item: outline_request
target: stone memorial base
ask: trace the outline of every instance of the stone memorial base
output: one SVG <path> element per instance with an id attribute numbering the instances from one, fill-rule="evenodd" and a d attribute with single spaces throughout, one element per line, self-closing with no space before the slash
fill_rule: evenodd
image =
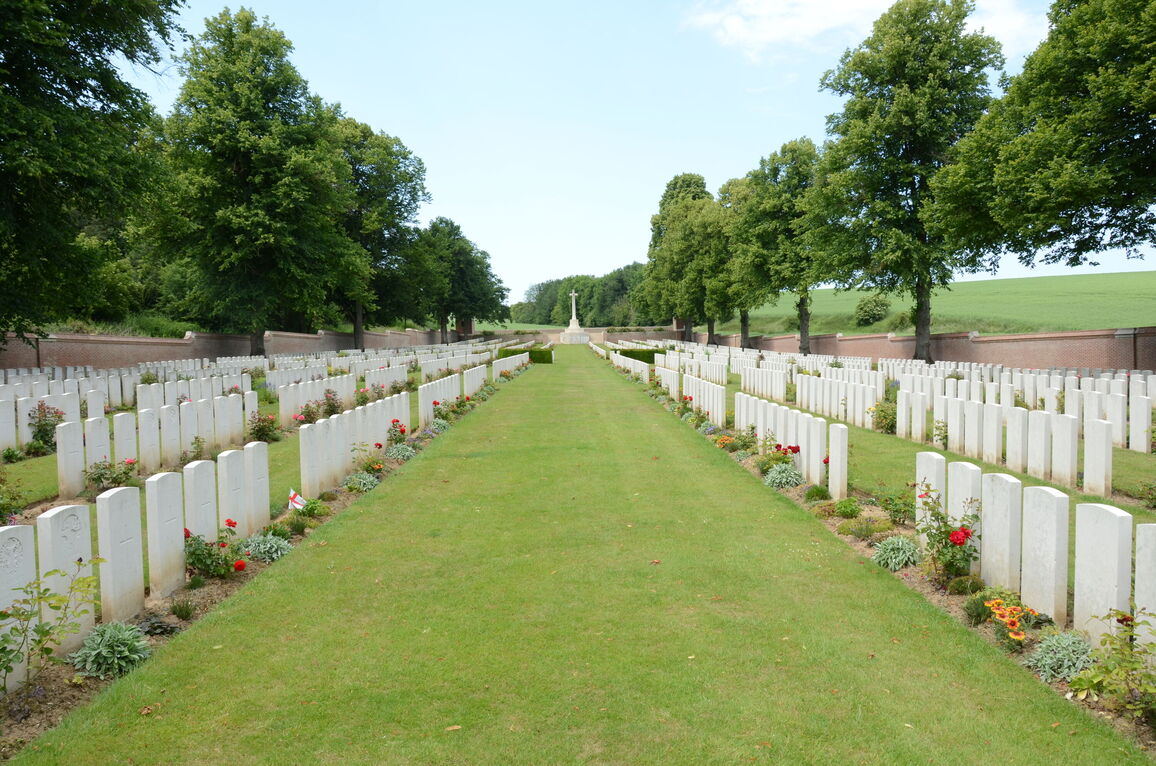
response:
<path id="1" fill-rule="evenodd" d="M 580 329 L 567 329 L 561 333 L 559 342 L 562 344 L 588 344 L 590 341 L 590 335 Z"/>

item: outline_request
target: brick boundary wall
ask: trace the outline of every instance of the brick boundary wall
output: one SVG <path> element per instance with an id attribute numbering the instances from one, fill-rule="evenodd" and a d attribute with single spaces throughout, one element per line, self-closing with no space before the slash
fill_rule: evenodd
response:
<path id="1" fill-rule="evenodd" d="M 1156 369 L 1156 327 L 988 336 L 969 333 L 932 334 L 933 359 L 1005 365 L 1026 368 L 1074 367 L 1110 369 Z M 174 339 L 121 336 L 53 335 L 39 341 L 39 366 L 36 349 L 11 336 L 6 348 L 0 350 L 0 369 L 45 366 L 89 365 L 98 369 L 124 367 L 143 362 L 249 355 L 249 337 L 242 335 L 188 333 L 184 338 Z M 879 358 L 912 358 L 915 338 L 888 334 L 849 336 L 837 334 L 811 336 L 812 353 Z M 264 334 L 267 354 L 332 352 L 353 347 L 352 334 L 323 331 L 311 334 L 270 331 Z M 439 331 L 410 329 L 404 332 L 366 333 L 366 348 L 395 348 L 438 343 Z M 606 328 L 586 328 L 594 343 L 621 340 L 678 340 L 680 335 L 672 331 L 607 333 Z M 798 354 L 799 335 L 752 336 L 750 346 L 764 350 Z M 514 339 L 558 342 L 562 330 L 545 330 L 533 335 L 499 331 L 497 335 Z M 738 346 L 739 335 L 716 335 L 719 345 Z M 694 340 L 705 344 L 706 333 L 697 333 Z M 457 340 L 457 333 L 450 332 L 450 341 Z"/>
<path id="2" fill-rule="evenodd" d="M 219 357 L 248 356 L 250 351 L 250 340 L 248 335 L 189 333 L 183 338 L 156 338 L 69 334 L 51 335 L 38 341 L 39 354 L 36 346 L 26 344 L 10 335 L 6 347 L 0 350 L 0 369 L 64 366 L 91 366 L 97 369 L 107 369 L 131 366 L 139 363 L 196 358 L 215 359 Z M 297 353 L 321 353 L 353 348 L 353 334 L 323 331 L 315 334 L 293 333 L 272 331 L 265 333 L 266 354 Z M 395 348 L 436 343 L 439 333 L 435 331 L 408 330 L 404 332 L 365 333 L 366 348 Z M 450 332 L 451 341 L 456 339 L 456 333 Z"/>

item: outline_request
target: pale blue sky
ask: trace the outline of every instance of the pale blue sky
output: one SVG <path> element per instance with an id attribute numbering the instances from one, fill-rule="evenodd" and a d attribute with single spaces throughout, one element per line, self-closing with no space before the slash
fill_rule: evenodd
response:
<path id="1" fill-rule="evenodd" d="M 835 66 L 841 53 L 869 35 L 872 22 L 890 5 L 889 0 L 672 0 L 588 0 L 584 2 L 371 2 L 367 0 L 253 0 L 243 5 L 266 17 L 294 43 L 293 63 L 323 100 L 340 103 L 346 114 L 397 137 L 425 161 L 432 202 L 421 210 L 422 222 L 441 214 L 457 221 L 471 240 L 490 253 L 494 269 L 517 302 L 532 283 L 579 273 L 599 275 L 646 257 L 650 220 L 667 180 L 681 172 L 701 173 L 711 190 L 757 166 L 759 159 L 795 137 L 825 138 L 825 117 L 840 108 L 840 100 L 817 90 L 821 73 Z M 1011 72 L 1046 34 L 1047 3 L 1042 0 L 978 0 L 975 22 L 1003 43 Z M 132 78 L 167 115 L 181 83 L 175 65 L 157 77 L 140 71 Z M 226 7 L 219 1 L 190 0 L 181 18 L 188 33 L 201 34 L 204 20 Z M 1152 258 L 1134 262 L 1112 254 L 1101 259 L 1100 271 L 1153 269 Z M 1009 263 L 999 276 L 1076 273 L 1064 267 L 1028 270 Z"/>

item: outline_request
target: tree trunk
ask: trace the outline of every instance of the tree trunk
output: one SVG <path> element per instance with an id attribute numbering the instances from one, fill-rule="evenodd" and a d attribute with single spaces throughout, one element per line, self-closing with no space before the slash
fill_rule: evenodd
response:
<path id="1" fill-rule="evenodd" d="M 445 344 L 449 343 L 448 336 L 448 317 L 443 317 L 439 319 L 440 339 L 441 344 Z"/>
<path id="2" fill-rule="evenodd" d="M 913 358 L 924 361 L 929 364 L 933 362 L 930 347 L 931 323 L 931 279 L 924 274 L 916 278 L 915 295 L 915 349 Z"/>
<path id="3" fill-rule="evenodd" d="M 683 335 L 683 340 L 686 342 L 694 342 L 693 325 L 692 320 L 688 317 L 684 317 L 679 319 L 682 323 Z"/>
<path id="4" fill-rule="evenodd" d="M 715 330 L 715 318 L 707 318 L 707 345 L 711 345 L 716 343 Z"/>
<path id="5" fill-rule="evenodd" d="M 742 348 L 746 348 L 750 346 L 749 319 L 749 311 L 744 309 L 740 311 L 740 345 Z"/>
<path id="6" fill-rule="evenodd" d="M 250 334 L 250 355 L 255 356 L 264 356 L 266 352 L 264 342 L 265 330 L 258 330 Z"/>
<path id="7" fill-rule="evenodd" d="M 353 327 L 353 341 L 354 347 L 365 352 L 365 340 L 364 317 L 363 306 L 360 301 L 356 301 L 354 306 Z"/>
<path id="8" fill-rule="evenodd" d="M 799 354 L 808 356 L 811 352 L 810 348 L 809 327 L 811 315 L 810 308 L 810 300 L 809 291 L 803 290 L 798 293 L 798 298 L 796 306 L 799 323 Z"/>

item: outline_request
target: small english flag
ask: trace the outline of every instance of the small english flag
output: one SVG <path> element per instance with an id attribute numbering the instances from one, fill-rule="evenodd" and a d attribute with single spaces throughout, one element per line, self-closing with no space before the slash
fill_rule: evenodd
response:
<path id="1" fill-rule="evenodd" d="M 290 509 L 301 509 L 305 507 L 306 503 L 305 499 L 300 496 L 295 490 L 290 489 L 288 499 L 288 504 Z"/>

